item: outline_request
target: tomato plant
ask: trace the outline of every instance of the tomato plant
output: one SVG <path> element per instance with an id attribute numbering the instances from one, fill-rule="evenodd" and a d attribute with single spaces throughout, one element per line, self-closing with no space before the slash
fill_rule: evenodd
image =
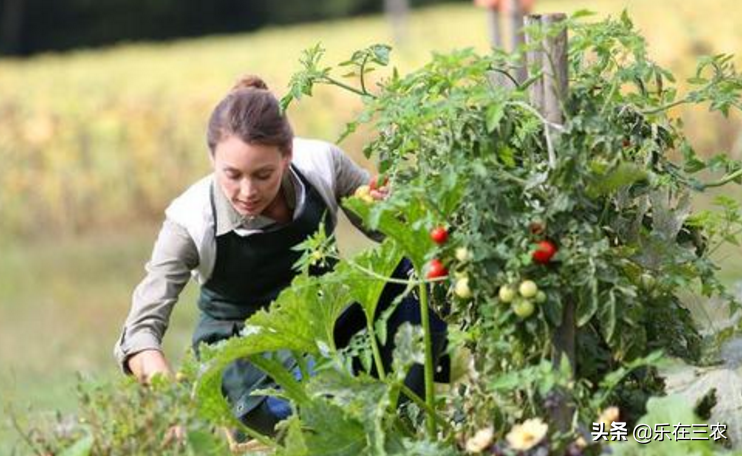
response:
<path id="1" fill-rule="evenodd" d="M 570 90 L 563 106 L 564 125 L 549 124 L 529 103 L 527 83 L 512 89 L 492 83 L 491 72 L 510 73 L 519 56 L 496 51 L 484 56 L 467 49 L 433 57 L 428 64 L 404 77 L 395 71 L 371 90 L 365 82 L 350 90 L 362 96 L 365 108 L 344 133 L 349 135 L 365 122 L 376 132 L 363 150 L 395 184 L 389 199 L 369 209 L 351 201 L 345 205 L 400 246 L 424 278 L 432 279 L 428 265 L 457 251 L 448 295 L 431 293 L 433 309 L 446 309 L 448 322 L 458 330 L 451 351 L 466 347 L 473 357 L 469 373 L 439 411 L 442 419 L 465 416 L 459 423 L 472 441 L 471 448 L 508 448 L 508 444 L 495 443 L 526 418 L 550 419 L 549 405 L 555 395 L 568 396 L 582 422 L 565 433 L 556 434 L 556 422 L 549 422 L 550 448 L 555 452 L 598 450 L 575 446 L 574 440 L 602 408 L 615 404 L 631 424 L 645 412 L 648 397 L 662 393 L 662 383 L 654 366 L 662 352 L 693 362 L 700 361 L 702 338 L 680 299 L 685 294 L 715 295 L 738 306 L 715 276 L 709 248 L 737 238 L 741 221 L 737 204 L 728 199 L 717 199 L 721 212 L 690 213 L 691 194 L 742 180 L 742 164 L 723 156 L 706 160 L 696 154 L 678 119 L 669 116 L 669 108 L 688 103 L 705 103 L 724 114 L 739 107 L 738 98 L 742 82 L 727 55 L 703 58 L 686 94 L 673 87 L 674 75 L 648 59 L 646 45 L 627 16 L 590 23 L 583 21 L 581 12 L 543 34 L 568 26 Z M 332 77 L 332 67 L 322 65 L 322 48 L 306 50 L 303 70 L 294 76 L 285 106 L 323 84 L 347 88 Z M 566 302 L 574 303 L 577 344 L 574 371 L 554 361 L 559 353 L 552 342 L 562 322 Z M 354 67 L 362 82 L 366 65 L 386 65 L 390 48 L 378 45 L 359 52 L 341 65 Z M 421 235 L 443 225 L 456 227 L 456 232 L 432 236 L 436 246 L 420 244 Z M 700 171 L 721 173 L 716 180 L 702 181 Z M 644 292 L 654 276 L 653 293 Z M 439 427 L 439 438 L 453 438 Z M 537 31 L 531 49 L 541 44 Z"/>

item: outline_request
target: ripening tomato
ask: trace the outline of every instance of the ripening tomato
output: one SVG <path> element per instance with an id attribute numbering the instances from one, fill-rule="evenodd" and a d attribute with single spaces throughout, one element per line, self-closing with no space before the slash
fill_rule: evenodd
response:
<path id="1" fill-rule="evenodd" d="M 448 238 L 448 232 L 446 228 L 441 226 L 439 226 L 430 231 L 430 235 L 431 239 L 437 244 L 440 245 L 446 242 Z"/>
<path id="2" fill-rule="evenodd" d="M 448 272 L 446 268 L 443 264 L 439 259 L 434 259 L 430 261 L 428 267 L 428 271 L 426 277 L 429 279 L 444 277 L 448 275 Z"/>
<path id="3" fill-rule="evenodd" d="M 548 240 L 542 240 L 537 244 L 537 248 L 533 251 L 532 256 L 533 261 L 540 264 L 548 264 L 553 256 L 556 254 L 558 249 L 554 243 Z"/>
<path id="4" fill-rule="evenodd" d="M 543 234 L 545 230 L 544 226 L 541 222 L 537 221 L 536 221 L 529 223 L 529 229 L 530 233 L 535 235 L 539 235 Z"/>

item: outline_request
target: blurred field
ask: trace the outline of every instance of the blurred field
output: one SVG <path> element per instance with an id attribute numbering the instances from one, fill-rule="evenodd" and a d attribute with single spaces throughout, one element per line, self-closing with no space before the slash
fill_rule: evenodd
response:
<path id="1" fill-rule="evenodd" d="M 280 96 L 297 65 L 301 50 L 321 41 L 328 50 L 327 62 L 339 62 L 360 46 L 391 40 L 391 33 L 382 17 L 367 18 L 262 31 L 256 34 L 206 38 L 154 45 L 124 45 L 106 50 L 42 56 L 23 61 L 0 60 L 0 314 L 0 403 L 31 404 L 37 409 L 72 408 L 75 372 L 102 377 L 118 376 L 110 351 L 128 310 L 130 292 L 141 277 L 165 204 L 197 177 L 208 172 L 204 130 L 211 108 L 242 73 L 259 73 Z M 649 42 L 651 55 L 682 79 L 691 75 L 696 55 L 714 53 L 732 53 L 742 48 L 741 7 L 731 0 L 693 2 L 686 0 L 623 1 L 554 0 L 537 2 L 537 12 L 573 12 L 584 7 L 602 14 L 617 14 L 626 6 Z M 484 12 L 469 5 L 440 7 L 418 11 L 412 17 L 408 44 L 393 51 L 393 62 L 404 72 L 427 60 L 430 51 L 472 46 L 484 52 L 488 47 Z M 290 112 L 297 134 L 334 140 L 359 104 L 338 91 L 319 88 L 314 98 L 293 107 Z M 724 120 L 698 111 L 680 112 L 699 149 L 708 153 L 727 149 L 740 158 L 740 119 Z M 165 349 L 176 361 L 189 342 L 195 311 L 195 287 L 190 286 L 174 314 Z M 725 249 L 722 275 L 729 284 L 742 278 L 741 249 Z M 364 244 L 346 225 L 341 234 L 345 251 L 352 251 Z M 362 136 L 346 142 L 343 147 L 370 168 L 360 156 Z M 11 437 L 0 429 L 0 454 Z M 699 207 L 707 204 L 708 198 L 698 198 Z"/>

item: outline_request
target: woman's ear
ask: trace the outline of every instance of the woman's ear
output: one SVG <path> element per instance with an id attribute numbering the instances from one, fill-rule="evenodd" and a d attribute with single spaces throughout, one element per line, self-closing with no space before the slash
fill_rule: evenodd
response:
<path id="1" fill-rule="evenodd" d="M 287 171 L 292 160 L 293 155 L 291 149 L 289 149 L 282 157 L 283 167 L 284 165 L 284 171 Z"/>

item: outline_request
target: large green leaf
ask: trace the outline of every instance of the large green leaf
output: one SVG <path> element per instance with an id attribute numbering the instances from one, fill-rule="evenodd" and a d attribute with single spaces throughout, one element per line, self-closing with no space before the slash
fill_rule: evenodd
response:
<path id="1" fill-rule="evenodd" d="M 689 440 L 678 440 L 666 438 L 662 441 L 653 440 L 647 444 L 640 444 L 635 441 L 631 441 L 612 444 L 613 454 L 620 456 L 647 455 L 656 456 L 697 455 L 702 456 L 720 454 L 731 454 L 719 446 L 714 444 L 713 439 L 703 440 L 703 438 L 709 438 L 709 434 L 698 432 L 704 429 L 700 427 L 690 427 Z M 671 432 L 678 423 L 690 426 L 705 423 L 693 413 L 693 403 L 681 395 L 676 394 L 665 397 L 652 397 L 647 403 L 647 414 L 640 418 L 638 423 L 646 424 L 654 428 L 654 424 L 669 423 L 665 428 Z M 696 440 L 690 440 L 691 435 L 695 436 Z"/>
<path id="2" fill-rule="evenodd" d="M 414 265 L 420 270 L 424 264 L 426 255 L 431 247 L 426 228 L 420 224 L 416 226 L 414 222 L 422 219 L 422 208 L 406 208 L 412 213 L 401 217 L 395 208 L 384 203 L 378 203 L 371 205 L 356 198 L 349 198 L 343 201 L 344 206 L 356 213 L 364 222 L 369 229 L 378 230 L 398 243 L 402 250 L 404 255 L 410 258 Z"/>
<path id="3" fill-rule="evenodd" d="M 402 442 L 402 447 L 398 452 L 390 453 L 390 456 L 455 456 L 460 454 L 452 448 L 444 446 L 444 444 L 437 442 L 433 442 L 426 440 L 418 440 L 404 439 Z"/>
<path id="4" fill-rule="evenodd" d="M 302 423 L 300 419 L 296 414 L 284 421 L 286 428 L 286 436 L 283 443 L 283 446 L 277 449 L 274 456 L 311 456 L 307 447 L 302 430 Z"/>
<path id="5" fill-rule="evenodd" d="M 345 279 L 347 284 L 353 284 L 347 288 L 352 300 L 360 304 L 369 320 L 373 321 L 381 295 L 388 282 L 383 278 L 390 278 L 402 259 L 402 253 L 398 243 L 391 239 L 386 239 L 381 245 L 373 247 L 362 252 L 351 259 L 352 263 L 342 261 L 337 268 L 337 273 Z M 373 271 L 373 275 L 366 271 Z"/>
<path id="6" fill-rule="evenodd" d="M 320 278 L 298 276 L 290 287 L 283 291 L 269 309 L 259 311 L 246 321 L 246 325 L 241 337 L 230 339 L 215 345 L 202 347 L 203 368 L 195 390 L 199 400 L 199 408 L 205 416 L 215 420 L 224 420 L 231 415 L 228 404 L 221 394 L 221 383 L 223 370 L 233 361 L 267 352 L 289 350 L 300 353 L 318 354 L 333 345 L 332 336 L 332 328 L 344 305 L 342 294 L 320 292 Z M 277 376 L 276 381 L 282 381 L 296 399 L 301 397 L 300 393 L 285 370 L 276 368 L 270 373 Z M 263 363 L 262 367 L 267 368 L 276 367 Z"/>
<path id="7" fill-rule="evenodd" d="M 366 433 L 362 422 L 348 415 L 342 408 L 323 399 L 318 398 L 300 410 L 299 414 L 304 427 L 303 433 L 305 442 L 309 455 L 316 456 L 358 456 L 368 454 Z"/>
<path id="8" fill-rule="evenodd" d="M 315 398 L 328 398 L 349 416 L 363 424 L 369 443 L 375 454 L 383 454 L 386 443 L 386 429 L 387 419 L 394 417 L 394 412 L 390 410 L 392 406 L 391 396 L 392 392 L 391 386 L 367 375 L 354 377 L 343 371 L 324 371 L 312 379 L 307 386 L 308 392 Z"/>

